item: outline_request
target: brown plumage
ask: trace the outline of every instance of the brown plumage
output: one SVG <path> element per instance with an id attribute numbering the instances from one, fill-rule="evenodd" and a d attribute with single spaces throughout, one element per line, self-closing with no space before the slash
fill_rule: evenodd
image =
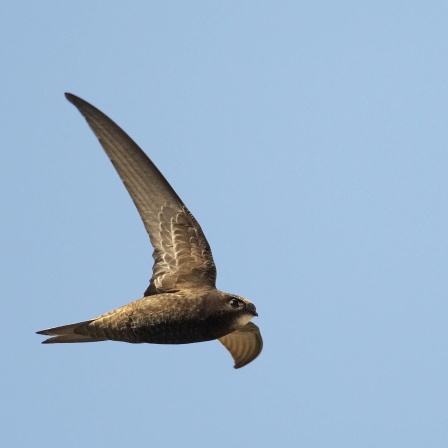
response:
<path id="1" fill-rule="evenodd" d="M 258 327 L 249 321 L 257 315 L 254 304 L 244 298 L 219 291 L 215 288 L 216 270 L 209 244 L 196 220 L 157 168 L 129 136 L 102 112 L 83 100 L 71 94 L 66 94 L 67 99 L 75 105 L 88 122 L 117 171 L 137 207 L 154 249 L 153 255 L 154 261 L 152 278 L 143 298 L 87 321 L 43 330 L 37 333 L 52 336 L 43 343 L 92 342 L 110 340 L 137 343 L 180 344 L 206 341 L 217 339 L 228 349 L 234 359 L 236 368 L 246 365 L 258 356 L 262 349 L 262 339 Z"/>

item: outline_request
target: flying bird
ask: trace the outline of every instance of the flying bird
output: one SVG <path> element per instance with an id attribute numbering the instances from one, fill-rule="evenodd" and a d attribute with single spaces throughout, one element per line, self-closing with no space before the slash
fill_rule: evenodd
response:
<path id="1" fill-rule="evenodd" d="M 243 367 L 255 359 L 261 352 L 263 343 L 259 328 L 250 320 L 257 315 L 255 305 L 245 298 L 218 290 L 215 285 L 217 273 L 211 250 L 199 224 L 158 169 L 133 140 L 113 121 L 95 107 L 73 94 L 65 93 L 66 97 L 82 114 L 93 131 L 118 173 L 137 208 L 154 249 L 153 253 L 154 263 L 150 282 L 142 298 L 90 320 L 43 330 L 36 333 L 50 336 L 43 344 L 60 343 L 93 342 L 109 340 L 133 343 L 182 344 L 200 342 L 218 339 L 233 356 L 235 368 Z"/>

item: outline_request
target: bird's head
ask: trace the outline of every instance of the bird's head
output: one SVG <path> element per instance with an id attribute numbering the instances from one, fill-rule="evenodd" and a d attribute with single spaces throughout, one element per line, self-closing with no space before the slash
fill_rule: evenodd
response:
<path id="1" fill-rule="evenodd" d="M 219 292 L 215 297 L 210 297 L 207 308 L 213 314 L 225 315 L 227 317 L 234 317 L 234 327 L 243 327 L 254 317 L 258 315 L 254 304 L 247 299 L 233 294 Z"/>

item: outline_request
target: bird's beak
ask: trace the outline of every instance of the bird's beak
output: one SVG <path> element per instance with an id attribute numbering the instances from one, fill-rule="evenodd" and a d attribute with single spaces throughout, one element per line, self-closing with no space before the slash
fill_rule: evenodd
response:
<path id="1" fill-rule="evenodd" d="M 248 305 L 248 310 L 253 316 L 257 317 L 258 316 L 258 312 L 257 314 L 256 309 L 255 307 L 251 302 L 249 306 Z"/>

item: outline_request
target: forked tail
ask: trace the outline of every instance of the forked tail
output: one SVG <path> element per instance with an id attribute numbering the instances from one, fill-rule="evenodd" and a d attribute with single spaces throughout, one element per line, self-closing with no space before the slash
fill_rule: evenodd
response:
<path id="1" fill-rule="evenodd" d="M 106 340 L 108 338 L 96 334 L 92 334 L 88 327 L 89 325 L 95 319 L 87 321 L 56 327 L 36 332 L 38 334 L 52 336 L 42 342 L 43 344 L 54 343 L 67 343 L 94 342 Z"/>

